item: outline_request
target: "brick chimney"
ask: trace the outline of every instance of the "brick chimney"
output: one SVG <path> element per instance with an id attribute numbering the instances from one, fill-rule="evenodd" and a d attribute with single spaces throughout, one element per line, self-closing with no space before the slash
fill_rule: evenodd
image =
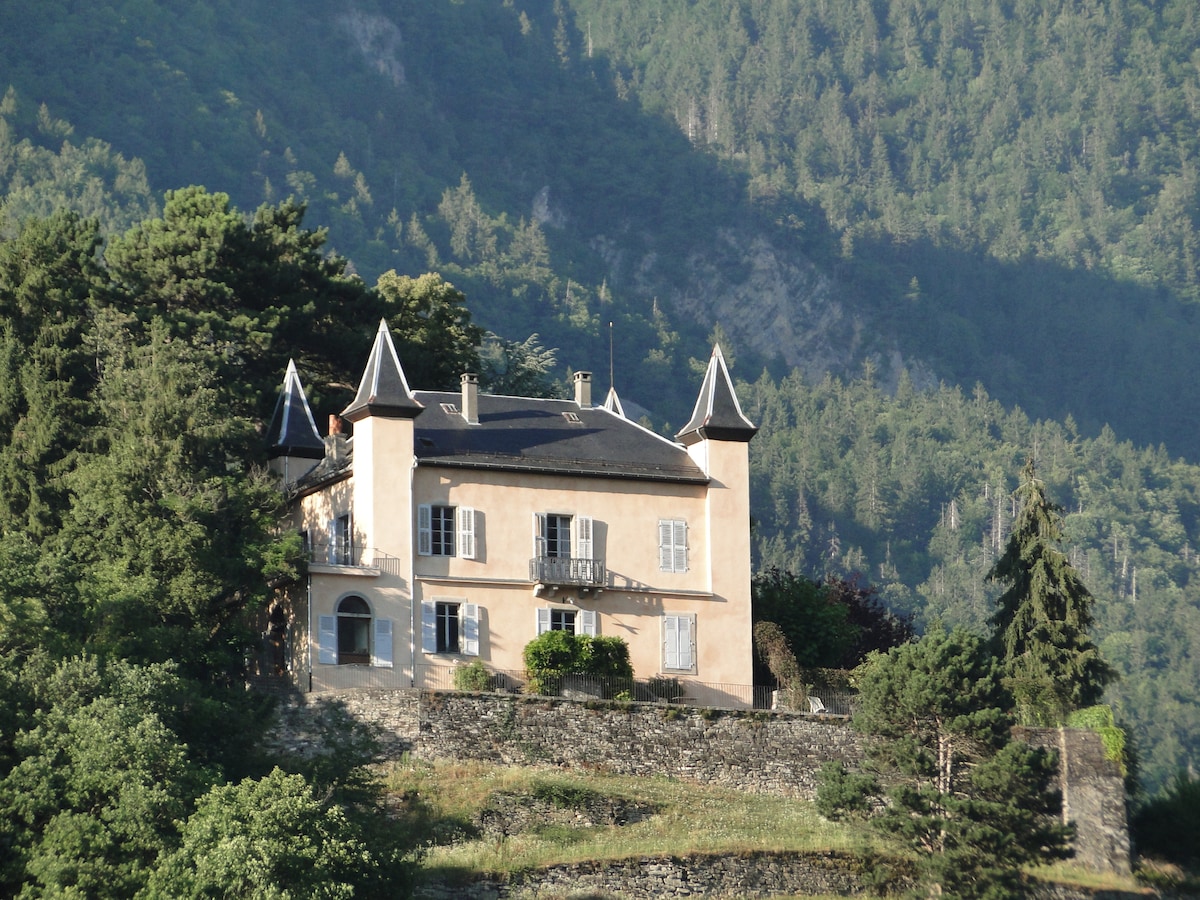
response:
<path id="1" fill-rule="evenodd" d="M 592 404 L 591 393 L 591 385 L 592 373 L 585 371 L 579 371 L 574 374 L 575 403 L 581 408 L 591 408 Z"/>
<path id="2" fill-rule="evenodd" d="M 344 424 L 341 418 L 335 414 L 330 414 L 328 418 L 328 433 L 324 440 L 326 449 L 326 457 L 332 461 L 338 462 L 345 458 L 347 438 L 344 432 Z"/>
<path id="3" fill-rule="evenodd" d="M 471 373 L 464 373 L 461 377 L 462 394 L 461 407 L 461 413 L 466 423 L 474 425 L 479 423 L 478 414 L 478 375 Z"/>

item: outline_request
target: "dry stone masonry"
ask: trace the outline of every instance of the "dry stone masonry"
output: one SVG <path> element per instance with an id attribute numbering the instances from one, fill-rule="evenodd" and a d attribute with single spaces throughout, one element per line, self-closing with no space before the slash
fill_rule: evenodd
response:
<path id="1" fill-rule="evenodd" d="M 656 704 L 583 701 L 517 695 L 399 690 L 383 690 L 292 696 L 282 703 L 274 740 L 280 748 L 302 753 L 322 753 L 322 729 L 352 721 L 370 725 L 388 758 L 396 759 L 406 752 L 427 760 L 468 758 L 514 765 L 544 765 L 634 775 L 673 776 L 748 791 L 811 799 L 815 794 L 819 767 L 831 759 L 855 768 L 862 760 L 860 741 L 844 718 L 763 711 L 737 711 Z M 1099 736 L 1087 730 L 1024 730 L 1021 738 L 1059 752 L 1065 813 L 1077 825 L 1076 861 L 1094 870 L 1128 873 L 1131 862 L 1121 767 L 1107 758 Z"/>

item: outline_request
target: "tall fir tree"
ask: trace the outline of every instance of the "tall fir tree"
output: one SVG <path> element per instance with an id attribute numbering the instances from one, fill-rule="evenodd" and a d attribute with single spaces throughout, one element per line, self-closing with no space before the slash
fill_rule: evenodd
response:
<path id="1" fill-rule="evenodd" d="M 1060 548 L 1063 537 L 1061 508 L 1048 499 L 1043 482 L 1037 478 L 1034 461 L 1030 458 L 1023 469 L 1021 484 L 1015 494 L 1020 507 L 1005 549 L 988 574 L 988 579 L 1008 585 L 997 601 L 998 608 L 991 620 L 995 649 L 1004 666 L 1006 680 L 1014 696 L 1021 717 L 1027 724 L 1060 725 L 1072 710 L 1096 704 L 1115 675 L 1087 634 L 1092 622 L 1093 597 Z"/>

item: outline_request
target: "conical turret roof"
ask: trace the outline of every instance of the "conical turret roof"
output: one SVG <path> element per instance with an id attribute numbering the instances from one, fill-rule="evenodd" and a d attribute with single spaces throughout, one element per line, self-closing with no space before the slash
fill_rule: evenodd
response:
<path id="1" fill-rule="evenodd" d="M 382 319 L 354 400 L 341 414 L 352 423 L 370 416 L 389 418 L 414 418 L 424 409 L 413 397 L 401 365 L 385 320 Z"/>
<path id="2" fill-rule="evenodd" d="M 312 459 L 321 459 L 325 452 L 324 443 L 318 431 L 294 362 L 290 360 L 268 431 L 270 441 L 269 458 L 288 456 Z"/>
<path id="3" fill-rule="evenodd" d="M 706 439 L 747 442 L 757 433 L 757 427 L 743 414 L 735 392 L 719 344 L 714 346 L 693 414 L 687 425 L 677 433 L 676 438 L 687 446 Z"/>

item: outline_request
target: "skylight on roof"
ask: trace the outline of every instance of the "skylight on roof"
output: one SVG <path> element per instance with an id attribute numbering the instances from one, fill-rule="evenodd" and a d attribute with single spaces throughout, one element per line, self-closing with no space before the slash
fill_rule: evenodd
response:
<path id="1" fill-rule="evenodd" d="M 444 402 L 440 404 L 440 405 L 444 413 L 451 415 L 457 415 L 459 412 L 458 407 L 453 403 Z"/>
<path id="2" fill-rule="evenodd" d="M 568 423 L 572 424 L 581 425 L 582 421 L 577 413 L 570 411 L 564 411 L 562 414 Z"/>

